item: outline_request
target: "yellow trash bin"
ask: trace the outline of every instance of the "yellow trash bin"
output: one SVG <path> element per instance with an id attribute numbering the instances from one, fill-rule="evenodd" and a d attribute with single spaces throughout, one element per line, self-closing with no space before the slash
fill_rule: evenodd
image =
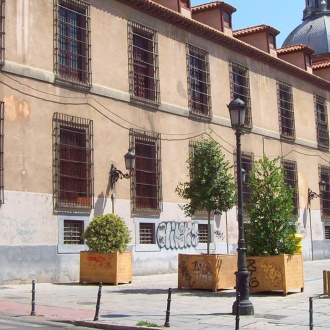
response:
<path id="1" fill-rule="evenodd" d="M 295 234 L 295 237 L 298 241 L 297 247 L 295 253 L 302 253 L 302 242 L 303 236 L 299 234 Z"/>

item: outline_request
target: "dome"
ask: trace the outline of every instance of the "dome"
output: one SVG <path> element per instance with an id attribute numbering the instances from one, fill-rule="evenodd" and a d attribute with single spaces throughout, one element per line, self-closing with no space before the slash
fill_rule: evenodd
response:
<path id="1" fill-rule="evenodd" d="M 314 55 L 326 53 L 330 53 L 330 14 L 326 13 L 328 14 L 313 16 L 308 18 L 301 24 L 293 30 L 285 40 L 282 47 L 294 45 L 298 44 L 302 44 L 306 45 L 315 50 Z"/>

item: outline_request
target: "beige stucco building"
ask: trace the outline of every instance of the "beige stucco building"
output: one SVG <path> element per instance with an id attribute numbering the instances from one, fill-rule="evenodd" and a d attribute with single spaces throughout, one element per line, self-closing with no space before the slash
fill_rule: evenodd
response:
<path id="1" fill-rule="evenodd" d="M 79 251 L 86 249 L 80 236 L 94 215 L 114 212 L 124 218 L 133 236 L 129 248 L 133 253 L 133 274 L 139 275 L 177 271 L 177 253 L 206 252 L 205 234 L 207 219 L 201 214 L 191 219 L 185 217 L 178 204 L 183 203 L 174 192 L 177 184 L 188 179 L 186 163 L 191 143 L 205 136 L 210 136 L 219 142 L 228 160 L 235 165 L 235 134 L 231 127 L 227 105 L 237 95 L 247 104 L 246 133 L 242 136 L 243 166 L 248 173 L 253 161 L 266 154 L 271 159 L 280 156 L 287 171 L 287 181 L 297 189 L 295 204 L 299 222 L 298 234 L 303 235 L 303 252 L 305 260 L 330 258 L 330 181 L 328 116 L 330 84 L 329 63 L 326 58 L 320 58 L 313 64 L 313 49 L 306 45 L 276 47 L 277 29 L 266 25 L 231 31 L 236 9 L 229 4 L 219 1 L 191 8 L 190 0 L 6 0 L 0 0 L 1 37 L 0 78 L 1 123 L 0 164 L 0 250 L 1 260 L 0 283 L 21 283 L 36 279 L 40 281 L 76 281 L 79 277 Z M 212 253 L 235 253 L 238 238 L 236 208 L 212 220 Z M 136 168 L 130 179 L 120 179 L 112 185 L 109 172 L 113 166 L 125 173 L 123 155 L 132 147 L 137 155 Z M 318 182 L 322 179 L 327 183 L 326 193 L 308 202 L 308 188 L 319 194 Z M 244 199 L 250 192 L 244 184 Z"/>

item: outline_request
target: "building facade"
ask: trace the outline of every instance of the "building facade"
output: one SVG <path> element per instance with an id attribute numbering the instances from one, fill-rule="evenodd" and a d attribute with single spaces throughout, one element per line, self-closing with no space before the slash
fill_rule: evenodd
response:
<path id="1" fill-rule="evenodd" d="M 279 156 L 287 172 L 286 179 L 297 191 L 294 197 L 295 213 L 299 219 L 298 233 L 303 235 L 303 252 L 305 260 L 330 258 L 330 167 L 328 115 L 330 85 L 328 61 L 320 61 L 314 66 L 312 60 L 314 50 L 307 45 L 288 45 L 282 48 L 276 48 L 277 29 L 264 25 L 233 31 L 232 26 L 236 9 L 220 0 L 192 8 L 189 0 L 9 0 L 0 0 L 0 139 L 0 252 L 1 258 L 0 283 L 23 283 L 31 281 L 76 281 L 79 277 L 79 252 L 86 249 L 81 235 L 93 216 L 113 212 L 124 218 L 131 232 L 132 240 L 128 248 L 133 252 L 133 275 L 143 275 L 177 271 L 177 253 L 206 252 L 207 217 L 204 213 L 187 219 L 178 205 L 183 202 L 175 193 L 176 186 L 188 178 L 186 161 L 192 144 L 203 136 L 211 137 L 220 143 L 227 159 L 235 166 L 235 134 L 231 127 L 227 105 L 237 95 L 247 104 L 246 131 L 242 137 L 243 167 L 248 174 L 254 161 L 266 155 L 272 159 Z M 235 253 L 238 235 L 236 212 L 235 208 L 214 218 L 211 225 L 211 253 Z M 110 171 L 114 167 L 124 172 L 124 153 L 133 148 L 136 155 L 136 167 L 130 178 L 111 182 Z M 321 179 L 326 182 L 326 191 L 318 198 L 308 199 L 308 188 L 319 194 L 318 184 Z M 244 201 L 248 200 L 249 188 L 243 184 Z"/>

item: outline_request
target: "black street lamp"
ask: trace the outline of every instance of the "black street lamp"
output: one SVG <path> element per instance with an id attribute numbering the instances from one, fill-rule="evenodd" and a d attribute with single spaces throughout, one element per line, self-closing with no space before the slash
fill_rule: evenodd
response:
<path id="1" fill-rule="evenodd" d="M 129 172 L 124 174 L 124 173 L 116 168 L 113 163 L 110 172 L 110 180 L 111 188 L 113 189 L 115 184 L 118 180 L 119 179 L 129 179 L 131 176 L 132 171 L 135 169 L 135 164 L 136 156 L 134 152 L 133 153 L 133 148 L 130 148 L 126 154 L 124 155 L 125 161 L 125 166 L 128 171 Z"/>
<path id="2" fill-rule="evenodd" d="M 254 308 L 249 298 L 249 271 L 247 270 L 246 253 L 246 245 L 244 237 L 243 210 L 243 200 L 242 177 L 241 147 L 241 139 L 242 131 L 244 127 L 246 105 L 240 98 L 236 98 L 230 102 L 228 106 L 232 128 L 236 130 L 237 164 L 238 201 L 238 246 L 237 251 L 238 255 L 237 264 L 238 269 L 236 273 L 236 300 L 233 304 L 232 309 L 233 314 L 236 314 L 237 310 L 238 300 L 240 305 L 239 312 L 240 315 L 254 315 Z M 240 297 L 238 298 L 238 292 Z"/>

